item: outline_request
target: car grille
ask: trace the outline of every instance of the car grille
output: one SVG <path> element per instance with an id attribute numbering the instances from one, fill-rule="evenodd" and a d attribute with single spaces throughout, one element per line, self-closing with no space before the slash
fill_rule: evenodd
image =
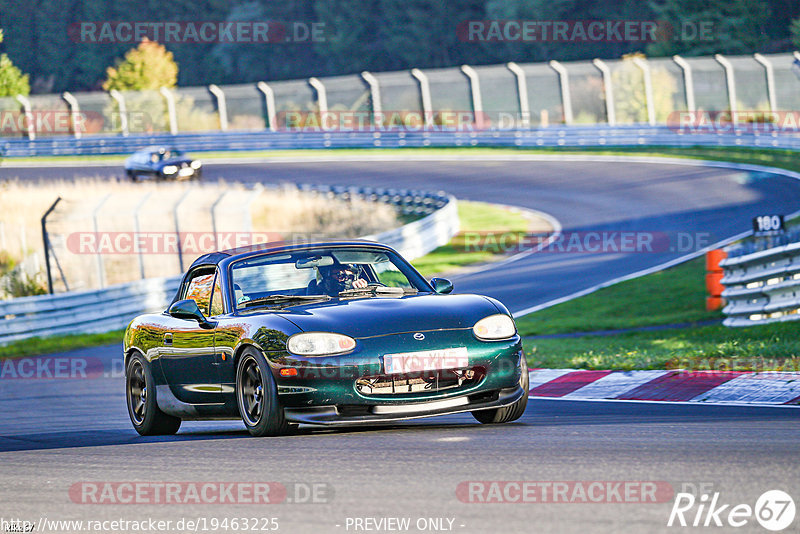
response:
<path id="1" fill-rule="evenodd" d="M 474 368 L 450 370 L 433 371 L 404 375 L 400 374 L 390 375 L 367 376 L 358 378 L 355 382 L 356 389 L 362 396 L 371 397 L 383 397 L 395 395 L 424 394 L 428 393 L 469 388 L 479 383 L 485 374 L 485 370 L 479 366 Z"/>

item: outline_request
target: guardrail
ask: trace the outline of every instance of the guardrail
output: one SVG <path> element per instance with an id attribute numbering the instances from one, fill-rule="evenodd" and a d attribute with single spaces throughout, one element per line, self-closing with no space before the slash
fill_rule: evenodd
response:
<path id="1" fill-rule="evenodd" d="M 109 287 L 105 289 L 19 298 L 0 302 L 0 345 L 28 338 L 67 334 L 104 332 L 124 328 L 134 316 L 150 311 L 164 310 L 180 284 L 180 276 L 164 278 L 142 280 Z M 359 188 L 331 186 L 317 186 L 305 184 L 300 189 L 320 194 L 348 198 L 355 196 L 374 201 L 391 203 L 405 213 L 428 214 L 422 218 L 397 228 L 364 238 L 384 243 L 398 250 L 406 259 L 413 260 L 448 242 L 460 230 L 456 199 L 442 192 L 435 193 L 397 189 Z"/>
<path id="2" fill-rule="evenodd" d="M 723 322 L 726 326 L 737 327 L 785 321 L 800 320 L 800 242 L 790 244 L 722 260 L 720 264 L 724 271 L 722 282 L 726 287 L 722 294 L 728 303 L 722 311 L 728 316 Z"/>
<path id="3" fill-rule="evenodd" d="M 0 157 L 19 157 L 81 155 L 129 154 L 143 147 L 154 145 L 167 145 L 194 152 L 351 148 L 493 147 L 532 148 L 570 146 L 669 146 L 680 147 L 703 146 L 788 149 L 800 151 L 800 134 L 755 132 L 746 127 L 732 128 L 729 133 L 707 128 L 696 128 L 684 131 L 666 126 L 632 125 L 622 126 L 588 125 L 583 126 L 557 126 L 533 129 L 487 130 L 445 130 L 379 129 L 359 131 L 305 131 L 213 132 L 198 134 L 162 134 L 119 136 L 90 136 L 79 138 L 0 139 Z"/>

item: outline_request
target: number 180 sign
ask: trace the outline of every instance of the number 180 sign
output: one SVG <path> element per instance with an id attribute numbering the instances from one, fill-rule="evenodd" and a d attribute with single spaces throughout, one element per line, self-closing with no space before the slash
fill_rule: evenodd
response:
<path id="1" fill-rule="evenodd" d="M 763 215 L 752 218 L 752 222 L 755 235 L 772 235 L 779 234 L 784 232 L 784 215 Z"/>

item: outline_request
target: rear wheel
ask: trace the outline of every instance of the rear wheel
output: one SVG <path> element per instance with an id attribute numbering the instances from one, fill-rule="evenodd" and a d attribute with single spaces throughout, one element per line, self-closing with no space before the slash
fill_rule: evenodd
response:
<path id="1" fill-rule="evenodd" d="M 156 400 L 156 390 L 149 362 L 141 354 L 137 353 L 131 356 L 126 367 L 126 394 L 129 416 L 136 431 L 141 435 L 171 435 L 177 432 L 181 424 L 181 419 L 166 414 L 158 408 Z"/>
<path id="2" fill-rule="evenodd" d="M 500 408 L 486 410 L 474 411 L 471 413 L 478 422 L 485 424 L 495 424 L 511 422 L 520 418 L 523 414 L 526 408 L 528 400 L 529 382 L 529 377 L 527 364 L 523 355 L 520 365 L 521 374 L 519 383 L 525 393 L 519 400 L 508 406 Z"/>
<path id="3" fill-rule="evenodd" d="M 285 418 L 283 409 L 278 402 L 277 387 L 269 367 L 263 355 L 258 351 L 252 348 L 247 348 L 243 353 L 237 366 L 236 381 L 236 390 L 237 402 L 242 419 L 250 434 L 257 437 L 282 435 L 288 433 L 290 427 Z"/>

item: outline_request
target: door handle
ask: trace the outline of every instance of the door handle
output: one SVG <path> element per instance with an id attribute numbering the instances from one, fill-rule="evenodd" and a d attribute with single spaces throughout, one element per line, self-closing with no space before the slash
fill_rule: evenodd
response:
<path id="1" fill-rule="evenodd" d="M 164 336 L 163 341 L 165 345 L 172 345 L 173 343 L 173 334 L 171 333 L 165 333 Z"/>

